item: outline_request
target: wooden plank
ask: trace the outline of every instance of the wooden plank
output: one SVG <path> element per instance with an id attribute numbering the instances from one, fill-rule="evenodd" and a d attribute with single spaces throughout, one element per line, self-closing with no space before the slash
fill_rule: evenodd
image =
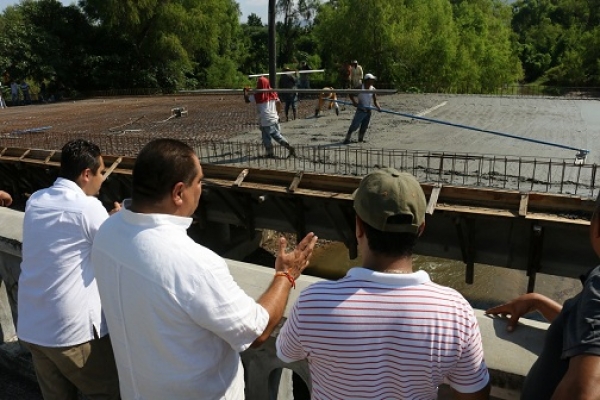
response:
<path id="1" fill-rule="evenodd" d="M 27 149 L 19 158 L 20 162 L 21 161 L 31 152 L 31 149 Z"/>
<path id="2" fill-rule="evenodd" d="M 514 190 L 466 187 L 445 185 L 442 191 L 439 184 L 423 183 L 422 187 L 429 200 L 426 211 L 431 214 L 438 210 L 453 212 L 475 213 L 481 215 L 515 217 L 579 224 L 585 224 L 595 207 L 595 201 L 581 196 L 530 192 L 526 195 Z M 263 194 L 291 194 L 333 200 L 348 201 L 362 178 L 354 176 L 331 175 L 312 173 L 288 171 L 281 171 L 256 168 L 247 168 L 247 175 L 240 180 L 240 166 L 203 165 L 206 185 Z M 60 151 L 19 148 L 0 148 L 0 162 L 16 162 L 47 167 L 58 167 Z M 121 157 L 106 155 L 104 159 L 112 174 L 131 176 L 136 157 Z"/>
<path id="3" fill-rule="evenodd" d="M 304 173 L 302 171 L 298 171 L 294 177 L 293 181 L 292 182 L 288 188 L 288 192 L 293 193 L 295 192 L 299 185 L 302 179 Z"/>
<path id="4" fill-rule="evenodd" d="M 57 152 L 54 150 L 52 150 L 45 159 L 44 162 L 46 165 L 54 155 Z"/>
<path id="5" fill-rule="evenodd" d="M 270 193 L 279 194 L 289 194 L 287 187 L 259 184 L 251 182 L 244 182 L 244 186 L 234 189 L 243 192 L 256 192 L 267 195 Z M 352 193 L 337 193 L 322 191 L 318 191 L 310 189 L 298 188 L 294 194 L 298 195 L 335 200 L 352 200 Z M 231 182 L 227 180 L 209 179 L 202 180 L 207 187 L 224 188 L 231 188 Z"/>
<path id="6" fill-rule="evenodd" d="M 521 193 L 521 199 L 519 207 L 519 214 L 520 216 L 525 217 L 527 214 L 529 199 L 529 194 L 527 193 Z"/>
<path id="7" fill-rule="evenodd" d="M 435 209 L 437 204 L 438 199 L 442 186 L 441 184 L 433 188 L 427 205 L 426 212 L 428 214 L 433 215 Z"/>
<path id="8" fill-rule="evenodd" d="M 119 167 L 116 169 L 121 170 L 130 169 L 132 170 L 135 164 L 136 158 L 132 157 L 124 156 L 119 156 L 103 155 L 103 158 L 106 166 L 107 165 L 114 163 L 116 160 L 120 159 Z"/>
<path id="9" fill-rule="evenodd" d="M 106 179 L 116 168 L 121 162 L 122 161 L 122 157 L 120 157 L 116 159 L 112 164 L 104 173 L 104 179 Z"/>
<path id="10" fill-rule="evenodd" d="M 357 188 L 361 178 L 336 175 L 331 175 L 304 173 L 302 179 L 302 186 L 318 190 L 352 193 Z M 292 171 L 284 171 L 249 168 L 249 175 L 244 181 L 244 185 L 250 182 L 255 183 L 276 184 L 288 187 L 289 183 L 294 177 L 296 173 Z M 239 173 L 239 167 L 207 165 L 203 166 L 204 176 L 208 179 L 227 179 L 234 181 Z"/>
<path id="11" fill-rule="evenodd" d="M 472 207 L 459 205 L 443 204 L 438 203 L 436 210 L 461 214 L 466 214 L 481 215 L 490 217 L 513 218 L 522 218 L 518 214 L 510 210 L 504 209 L 496 209 L 477 207 Z M 528 220 L 576 225 L 589 225 L 591 221 L 581 218 L 571 218 L 553 214 L 528 212 L 528 215 L 524 218 Z"/>
<path id="12" fill-rule="evenodd" d="M 235 181 L 232 185 L 232 186 L 237 187 L 241 186 L 242 183 L 248 174 L 249 173 L 249 169 L 246 168 L 241 171 Z"/>

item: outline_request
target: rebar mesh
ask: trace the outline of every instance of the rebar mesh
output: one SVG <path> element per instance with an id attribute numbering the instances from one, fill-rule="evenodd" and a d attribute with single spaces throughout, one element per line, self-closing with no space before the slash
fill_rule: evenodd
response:
<path id="1" fill-rule="evenodd" d="M 296 146 L 296 157 L 288 157 L 287 149 L 276 147 L 275 158 L 265 158 L 262 146 L 257 143 L 246 143 L 226 141 L 197 142 L 190 141 L 200 158 L 202 163 L 236 165 L 244 167 L 286 170 L 300 170 L 315 173 L 362 176 L 379 167 L 391 167 L 414 174 L 420 182 L 437 183 L 450 185 L 498 188 L 531 192 L 557 193 L 593 197 L 597 195 L 597 164 L 575 165 L 574 160 L 518 157 L 503 156 L 386 149 L 371 149 L 343 146 L 320 146 L 302 145 Z"/>

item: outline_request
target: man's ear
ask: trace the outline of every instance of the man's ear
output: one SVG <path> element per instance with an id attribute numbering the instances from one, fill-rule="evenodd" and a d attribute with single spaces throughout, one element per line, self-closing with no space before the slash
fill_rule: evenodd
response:
<path id="1" fill-rule="evenodd" d="M 355 225 L 356 237 L 357 239 L 365 235 L 364 223 L 360 218 L 358 215 L 356 215 L 355 220 Z"/>
<path id="2" fill-rule="evenodd" d="M 86 168 L 81 172 L 76 181 L 77 184 L 82 188 L 86 186 L 86 185 L 90 180 L 92 173 L 90 169 Z"/>
<path id="3" fill-rule="evenodd" d="M 183 182 L 179 182 L 173 186 L 172 193 L 172 199 L 173 203 L 177 206 L 181 206 L 183 202 L 183 192 L 185 188 L 185 186 Z"/>

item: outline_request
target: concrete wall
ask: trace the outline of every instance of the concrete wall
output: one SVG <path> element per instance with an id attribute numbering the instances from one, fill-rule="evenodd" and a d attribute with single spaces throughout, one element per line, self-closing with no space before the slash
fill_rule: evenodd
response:
<path id="1" fill-rule="evenodd" d="M 485 316 L 482 310 L 476 310 L 482 334 L 487 365 L 491 369 L 494 386 L 492 393 L 496 399 L 514 399 L 524 377 L 540 351 L 548 324 L 524 319 L 515 333 L 506 333 L 506 321 Z M 35 379 L 30 360 L 26 352 L 18 345 L 14 322 L 17 318 L 17 284 L 20 271 L 20 246 L 22 235 L 23 213 L 0 207 L 0 340 L 0 364 L 30 378 Z M 293 391 L 303 386 L 310 387 L 310 381 L 307 363 L 301 362 L 286 364 L 277 359 L 274 346 L 275 338 L 271 338 L 261 349 L 251 349 L 241 354 L 246 370 L 247 400 L 282 399 L 291 399 Z M 250 295 L 257 299 L 262 294 L 272 280 L 273 270 L 260 266 L 228 260 L 229 267 L 238 284 Z M 286 316 L 302 289 L 321 279 L 303 275 L 298 281 L 296 290 L 292 291 L 286 310 Z M 292 370 L 297 378 L 292 382 Z M 302 395 L 296 395 L 298 400 Z"/>

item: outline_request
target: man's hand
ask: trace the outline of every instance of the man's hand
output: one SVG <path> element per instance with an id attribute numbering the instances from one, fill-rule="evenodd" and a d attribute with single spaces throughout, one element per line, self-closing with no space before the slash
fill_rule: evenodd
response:
<path id="1" fill-rule="evenodd" d="M 486 314 L 497 315 L 504 317 L 510 315 L 508 323 L 507 330 L 512 333 L 516 327 L 519 319 L 524 315 L 534 311 L 539 311 L 551 323 L 561 310 L 562 308 L 559 304 L 548 298 L 538 293 L 527 293 L 505 304 L 486 310 Z"/>
<path id="2" fill-rule="evenodd" d="M 9 207 L 12 203 L 12 198 L 10 194 L 4 191 L 0 190 L 0 206 L 7 207 Z"/>
<path id="3" fill-rule="evenodd" d="M 287 241 L 284 237 L 280 237 L 279 242 L 279 249 L 275 264 L 276 271 L 281 272 L 288 272 L 295 279 L 297 279 L 309 264 L 309 261 L 318 238 L 315 234 L 311 232 L 305 236 L 301 242 L 297 244 L 294 250 L 290 252 L 286 252 Z"/>
<path id="4" fill-rule="evenodd" d="M 283 236 L 279 240 L 279 249 L 275 264 L 276 272 L 281 273 L 275 276 L 273 281 L 269 287 L 257 301 L 269 313 L 269 321 L 263 333 L 252 343 L 251 347 L 258 347 L 267 340 L 281 319 L 283 315 L 291 288 L 294 287 L 294 282 L 301 274 L 304 269 L 308 266 L 311 255 L 318 238 L 311 232 L 305 236 L 303 240 L 290 252 L 286 252 L 287 241 Z"/>
<path id="5" fill-rule="evenodd" d="M 109 213 L 109 215 L 113 215 L 114 214 L 122 209 L 122 204 L 118 202 L 114 202 L 113 204 L 113 208 Z"/>

